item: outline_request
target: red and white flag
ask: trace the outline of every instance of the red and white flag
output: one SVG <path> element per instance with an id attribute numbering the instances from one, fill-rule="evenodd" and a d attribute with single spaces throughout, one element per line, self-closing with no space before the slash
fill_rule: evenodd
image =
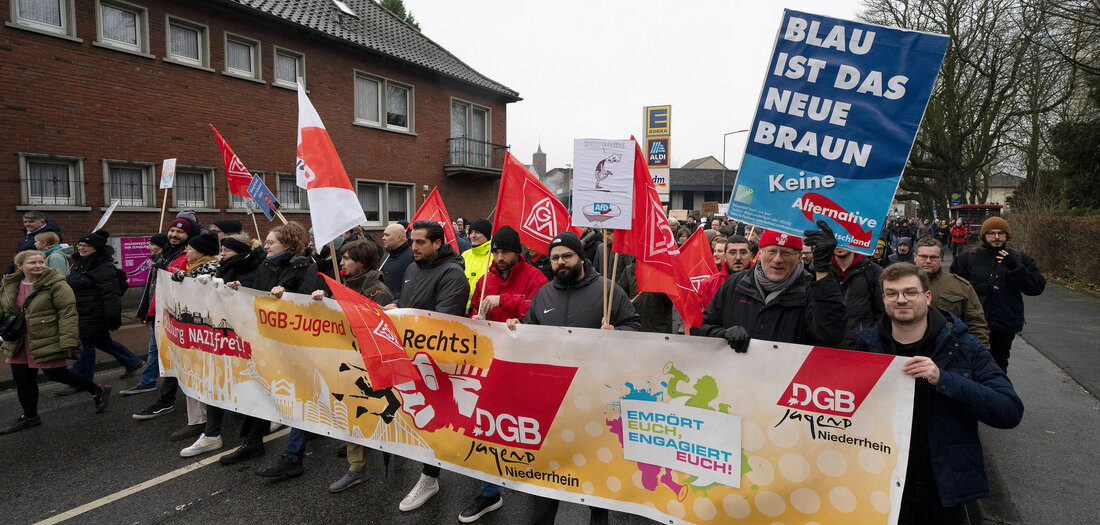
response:
<path id="1" fill-rule="evenodd" d="M 682 266 L 675 259 L 680 253 L 659 197 L 645 162 L 646 157 L 635 141 L 634 192 L 633 215 L 630 230 L 615 230 L 615 251 L 636 256 L 636 276 L 639 290 L 665 294 L 669 296 L 686 326 L 700 326 L 702 319 L 702 311 L 690 279 Z"/>
<path id="2" fill-rule="evenodd" d="M 338 156 L 328 133 L 315 109 L 305 93 L 303 80 L 298 82 L 298 103 L 299 107 L 296 169 L 296 182 L 299 187 L 306 189 L 316 245 L 323 246 L 354 227 L 367 222 L 362 207 Z"/>
<path id="3" fill-rule="evenodd" d="M 713 252 L 710 248 L 702 227 L 699 227 L 680 248 L 680 254 L 675 258 L 690 279 L 694 292 L 698 293 L 700 284 L 709 277 L 719 272 L 714 261 Z"/>
<path id="4" fill-rule="evenodd" d="M 571 218 L 566 208 L 544 184 L 512 155 L 506 151 L 496 206 L 496 214 L 494 218 L 494 228 L 498 229 L 505 225 L 509 225 L 518 232 L 522 244 L 542 254 L 548 255 L 549 242 L 557 235 L 568 229 L 581 236 L 583 229 L 571 226 Z"/>
<path id="5" fill-rule="evenodd" d="M 362 356 L 373 389 L 378 390 L 421 379 L 417 369 L 411 362 L 397 334 L 396 327 L 382 309 L 369 299 L 332 279 L 326 275 L 317 273 L 323 277 L 347 318 Z"/>
<path id="6" fill-rule="evenodd" d="M 211 123 L 209 127 L 213 130 L 224 164 L 228 179 L 229 190 L 232 195 L 248 198 L 250 198 L 247 190 L 252 178 L 251 174 L 239 158 L 232 150 L 214 126 Z"/>
<path id="7" fill-rule="evenodd" d="M 438 192 L 438 188 L 434 188 L 427 198 L 422 204 L 413 217 L 407 229 L 411 229 L 413 224 L 419 220 L 428 220 L 437 222 L 441 224 L 444 230 L 444 241 L 452 246 L 456 252 L 460 251 L 457 241 L 457 237 L 449 217 L 448 213 Z"/>

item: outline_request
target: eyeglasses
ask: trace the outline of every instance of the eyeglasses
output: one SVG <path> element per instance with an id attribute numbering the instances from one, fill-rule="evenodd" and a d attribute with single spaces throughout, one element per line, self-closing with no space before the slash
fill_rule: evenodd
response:
<path id="1" fill-rule="evenodd" d="M 917 299 L 924 291 L 913 288 L 901 291 L 890 289 L 883 291 L 883 297 L 885 300 L 896 301 L 899 296 L 904 296 L 906 300 L 912 301 Z"/>
<path id="2" fill-rule="evenodd" d="M 925 255 L 917 254 L 916 253 L 915 258 L 921 260 L 930 260 L 928 261 L 941 259 L 941 255 Z"/>
<path id="3" fill-rule="evenodd" d="M 781 250 L 777 248 L 766 248 L 760 252 L 767 257 L 774 257 L 777 255 L 781 256 L 784 259 L 790 260 L 794 259 L 799 256 L 799 252 Z"/>

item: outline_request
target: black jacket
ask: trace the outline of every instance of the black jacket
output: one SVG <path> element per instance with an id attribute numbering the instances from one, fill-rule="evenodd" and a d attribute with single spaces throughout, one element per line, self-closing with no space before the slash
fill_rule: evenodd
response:
<path id="1" fill-rule="evenodd" d="M 884 313 L 884 307 L 879 277 L 882 272 L 882 268 L 872 262 L 869 256 L 864 256 L 859 262 L 850 267 L 844 281 L 840 283 L 841 293 L 847 310 L 847 327 L 844 338 L 838 347 L 845 349 L 852 348 L 860 332 L 875 325 Z"/>
<path id="2" fill-rule="evenodd" d="M 293 255 L 289 252 L 284 252 L 275 256 L 266 258 L 260 265 L 256 273 L 255 279 L 251 288 L 266 292 L 277 286 L 283 286 L 287 292 L 309 294 L 312 290 L 303 290 L 303 280 L 312 262 L 309 257 Z"/>
<path id="3" fill-rule="evenodd" d="M 900 262 L 915 264 L 915 251 L 911 249 L 907 254 L 903 255 L 899 253 L 894 253 L 888 256 L 886 266 Z"/>
<path id="4" fill-rule="evenodd" d="M 59 245 L 61 242 L 61 228 L 48 218 L 43 226 L 30 232 L 20 227 L 21 236 L 18 242 L 17 247 L 16 254 L 22 251 L 36 249 L 34 236 L 40 233 L 51 232 L 56 233 L 59 239 Z M 5 273 L 13 273 L 15 269 L 14 259 L 10 263 Z"/>
<path id="5" fill-rule="evenodd" d="M 470 294 L 470 286 L 464 270 L 464 260 L 449 244 L 443 243 L 435 259 L 425 265 L 415 262 L 407 266 L 401 287 L 402 293 L 397 305 L 402 308 L 416 308 L 464 317 Z"/>
<path id="6" fill-rule="evenodd" d="M 603 293 L 603 277 L 599 275 L 591 265 L 586 263 L 584 269 L 584 277 L 573 283 L 563 283 L 556 278 L 540 288 L 533 297 L 524 324 L 600 329 L 602 325 Z M 640 319 L 625 291 L 615 283 L 608 283 L 613 287 L 613 291 L 609 324 L 615 326 L 617 330 L 641 331 Z"/>
<path id="7" fill-rule="evenodd" d="M 590 263 L 595 261 L 596 254 L 602 250 L 601 246 L 603 242 L 602 234 L 597 229 L 591 229 L 581 238 L 585 259 Z"/>
<path id="8" fill-rule="evenodd" d="M 380 266 L 383 276 L 383 282 L 393 295 L 395 299 L 399 299 L 401 295 L 403 281 L 406 270 L 409 265 L 413 263 L 413 258 L 410 243 L 406 240 L 402 245 L 392 251 L 386 253 L 381 262 Z"/>
<path id="9" fill-rule="evenodd" d="M 109 245 L 85 258 L 75 253 L 73 257 L 73 265 L 66 279 L 74 294 L 79 318 L 78 325 L 82 337 L 89 337 L 94 334 L 118 328 L 121 324 L 121 289 L 117 271 L 113 261 L 113 248 Z"/>
<path id="10" fill-rule="evenodd" d="M 807 272 L 768 306 L 764 306 L 764 299 L 753 282 L 750 274 L 754 271 L 751 267 L 728 278 L 718 290 L 714 298 L 706 308 L 701 326 L 691 333 L 722 338 L 726 329 L 735 325 L 743 326 L 752 338 L 772 341 L 829 346 L 836 346 L 842 341 L 847 323 L 846 311 L 837 279 L 833 274 L 817 281 Z"/>
<path id="11" fill-rule="evenodd" d="M 1033 259 L 1022 251 L 1012 248 L 1005 248 L 1010 254 L 1000 263 L 995 263 L 996 250 L 984 242 L 981 246 L 973 248 L 960 255 L 951 265 L 950 272 L 970 281 L 983 306 L 987 323 L 990 331 L 1011 332 L 1020 332 L 1024 327 L 1024 306 L 1022 295 L 1037 296 L 1044 291 L 1046 282 Z"/>
<path id="12" fill-rule="evenodd" d="M 525 254 L 524 256 L 528 264 L 540 270 L 547 279 L 547 281 L 551 281 L 554 277 L 551 264 L 548 256 L 539 253 L 535 253 L 532 255 Z"/>
<path id="13" fill-rule="evenodd" d="M 330 257 L 319 261 L 312 259 L 313 261 L 304 274 L 303 280 L 301 285 L 302 293 L 310 294 L 314 291 L 318 290 L 322 290 L 327 297 L 331 297 L 332 293 L 325 279 L 319 274 L 323 274 L 328 277 L 335 279 L 333 272 L 333 261 Z"/>
<path id="14" fill-rule="evenodd" d="M 670 298 L 665 293 L 639 292 L 636 277 L 636 266 L 633 262 L 620 272 L 617 282 L 632 299 L 632 303 L 640 317 L 641 331 L 659 333 L 673 333 L 673 312 L 674 306 Z"/>
<path id="15" fill-rule="evenodd" d="M 153 300 L 155 296 L 155 290 L 157 278 L 157 270 L 163 270 L 176 259 L 179 255 L 183 253 L 186 245 L 182 244 L 175 246 L 169 244 L 167 248 L 163 250 L 153 257 L 152 263 L 144 290 L 137 309 L 137 317 L 144 322 L 152 320 L 155 316 L 150 311 Z"/>
<path id="16" fill-rule="evenodd" d="M 227 259 L 221 261 L 216 277 L 223 279 L 225 283 L 239 281 L 243 287 L 252 288 L 254 283 L 259 266 L 265 261 L 266 255 L 263 249 L 258 247 L 250 252 L 236 255 Z"/>

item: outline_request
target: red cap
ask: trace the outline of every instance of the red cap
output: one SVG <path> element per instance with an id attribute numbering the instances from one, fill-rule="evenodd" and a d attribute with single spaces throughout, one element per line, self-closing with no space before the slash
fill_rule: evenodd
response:
<path id="1" fill-rule="evenodd" d="M 792 248 L 800 252 L 804 246 L 801 238 L 797 236 L 778 232 L 771 230 L 766 230 L 762 235 L 759 244 L 760 248 L 776 245 Z"/>

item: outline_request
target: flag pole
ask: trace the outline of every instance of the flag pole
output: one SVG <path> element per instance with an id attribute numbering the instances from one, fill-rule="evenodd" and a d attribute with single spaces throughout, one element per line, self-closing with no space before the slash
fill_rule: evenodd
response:
<path id="1" fill-rule="evenodd" d="M 337 252 L 334 244 L 334 240 L 330 240 L 328 244 L 330 248 L 331 253 L 330 253 L 332 261 L 332 267 L 334 278 L 337 283 L 342 284 L 342 281 L 339 275 L 338 266 L 338 261 Z"/>
<path id="2" fill-rule="evenodd" d="M 166 204 L 168 193 L 168 188 L 165 188 L 163 197 L 162 202 L 162 208 L 160 216 L 160 220 L 158 228 L 158 232 L 163 231 L 163 221 L 166 209 Z"/>
<path id="3" fill-rule="evenodd" d="M 279 210 L 274 210 L 275 215 L 281 220 L 284 225 L 288 224 L 288 222 L 283 215 Z"/>
<path id="4" fill-rule="evenodd" d="M 614 288 L 616 281 L 617 267 L 620 253 L 614 251 L 614 256 L 612 268 L 612 273 L 611 282 L 609 287 L 610 291 L 608 295 L 608 316 L 610 313 L 610 307 L 613 303 Z"/>
<path id="5" fill-rule="evenodd" d="M 479 313 L 481 309 L 481 305 L 484 300 L 488 282 L 488 276 L 490 272 L 493 257 L 492 252 L 492 246 L 491 242 L 492 236 L 486 241 L 490 243 L 490 251 L 487 260 L 486 270 L 482 278 L 482 288 L 479 301 L 477 304 Z"/>
<path id="6" fill-rule="evenodd" d="M 602 265 L 603 299 L 603 324 L 608 324 L 609 311 L 607 295 L 608 291 L 607 280 L 607 243 L 602 241 Z M 601 237 L 606 238 L 606 229 L 601 228 Z"/>
<path id="7" fill-rule="evenodd" d="M 262 241 L 263 242 L 261 238 L 260 231 L 254 213 L 250 213 L 249 215 L 250 215 L 254 224 L 255 229 L 257 237 L 257 239 Z"/>

